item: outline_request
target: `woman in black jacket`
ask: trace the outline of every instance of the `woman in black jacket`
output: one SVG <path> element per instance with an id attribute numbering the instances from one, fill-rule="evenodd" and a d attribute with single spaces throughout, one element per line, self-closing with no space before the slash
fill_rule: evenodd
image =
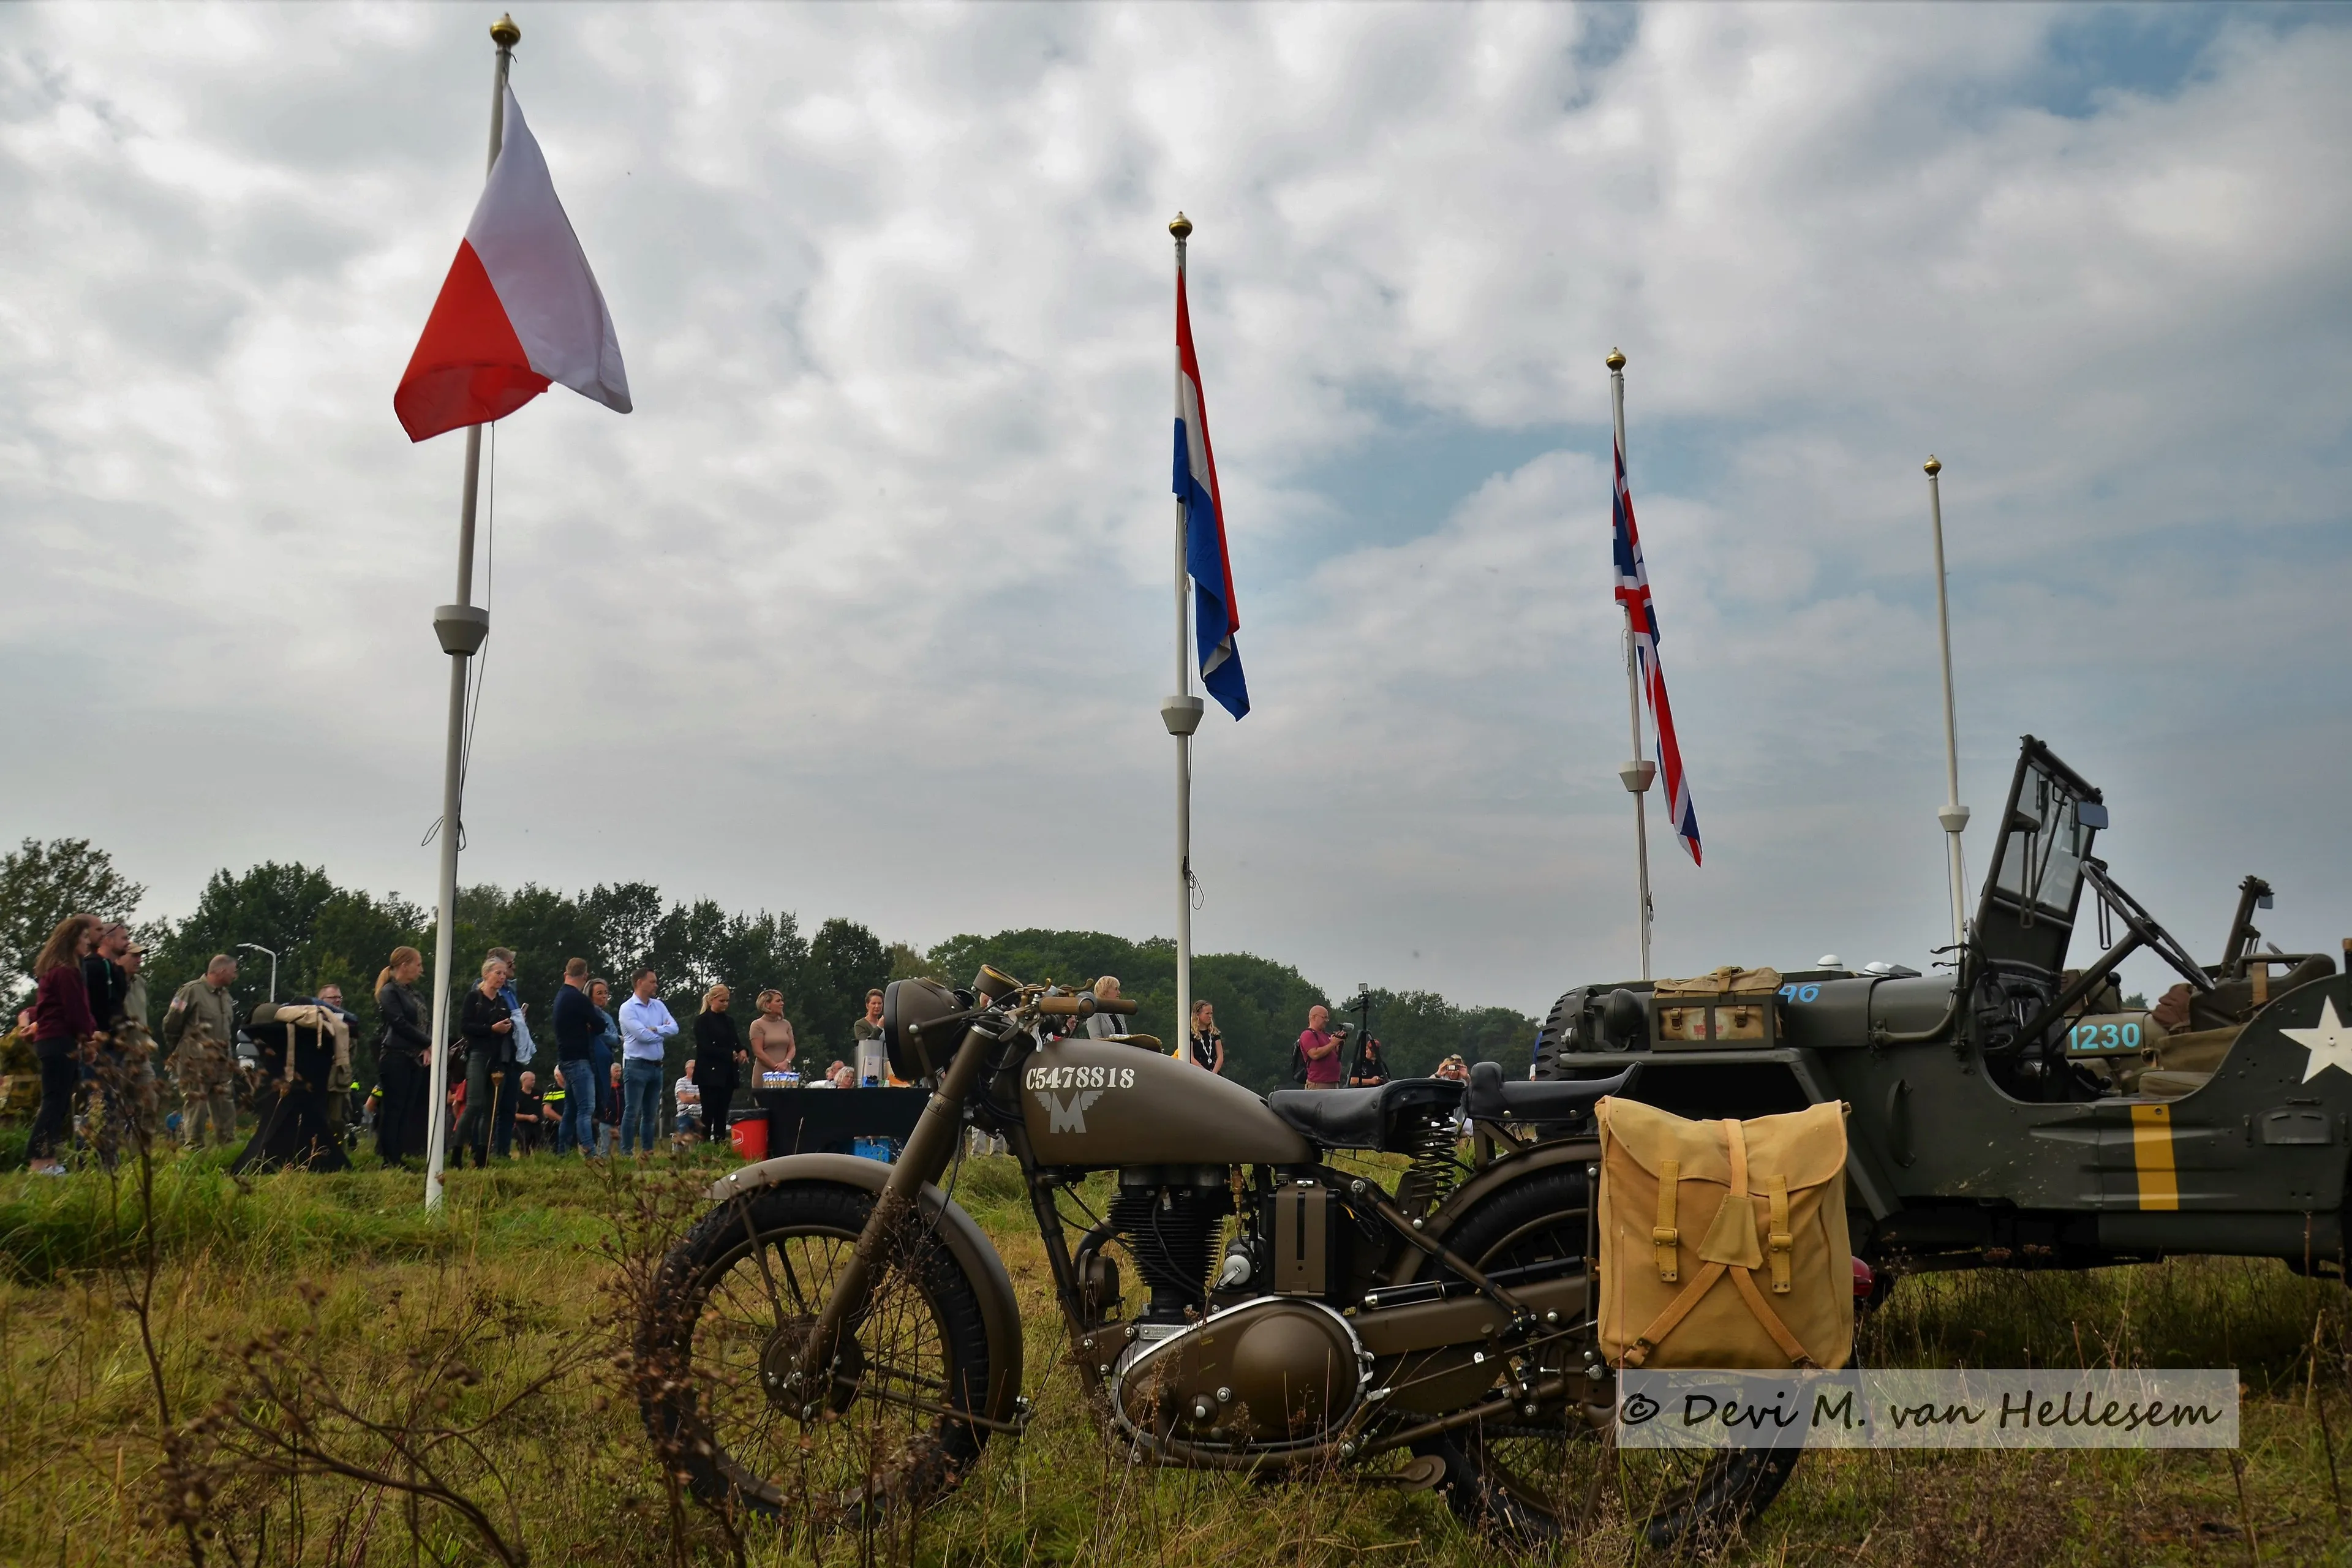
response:
<path id="1" fill-rule="evenodd" d="M 724 984 L 715 985 L 705 994 L 693 1028 L 697 1049 L 695 1078 L 702 1097 L 705 1138 L 710 1141 L 729 1138 L 728 1114 L 731 1095 L 738 1083 L 738 1066 L 746 1060 L 733 1019 L 728 1012 L 731 995 Z"/>
<path id="2" fill-rule="evenodd" d="M 405 945 L 393 949 L 386 967 L 380 973 L 374 995 L 383 1027 L 377 1044 L 381 1100 L 377 1112 L 377 1145 L 380 1160 L 389 1167 L 408 1156 L 426 1152 L 430 1039 L 424 1009 L 412 988 L 421 976 L 425 963 L 418 950 Z"/>
<path id="3" fill-rule="evenodd" d="M 494 1108 L 499 1098 L 499 1079 L 512 1069 L 512 1014 L 501 993 L 512 975 L 506 961 L 493 957 L 483 963 L 481 983 L 467 991 L 459 1020 L 467 1046 L 466 1109 L 457 1129 L 457 1163 L 462 1166 L 465 1150 L 472 1148 L 478 1168 L 487 1166 Z"/>

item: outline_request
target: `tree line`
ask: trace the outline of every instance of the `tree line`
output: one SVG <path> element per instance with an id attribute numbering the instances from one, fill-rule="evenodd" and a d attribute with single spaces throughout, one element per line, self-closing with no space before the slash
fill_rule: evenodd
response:
<path id="1" fill-rule="evenodd" d="M 511 889 L 484 883 L 460 889 L 456 910 L 456 978 L 469 983 L 488 947 L 512 948 L 546 1066 L 552 1062 L 551 1002 L 565 960 L 578 955 L 623 992 L 638 968 L 653 967 L 674 1014 L 689 1020 L 709 985 L 727 983 L 744 1025 L 758 990 L 782 991 L 804 1061 L 847 1058 L 866 991 L 897 978 L 928 975 L 964 985 L 985 961 L 1023 980 L 1084 985 L 1109 973 L 1142 1007 L 1132 1026 L 1175 1044 L 1175 948 L 1171 939 L 1129 940 L 1097 932 L 1027 930 L 952 937 L 926 952 L 883 941 L 860 922 L 832 917 L 806 936 L 793 912 L 730 912 L 712 900 L 667 900 L 652 884 L 626 881 L 572 894 L 530 883 Z M 278 1000 L 339 985 L 359 1023 L 354 1068 L 372 1083 L 377 1028 L 373 981 L 394 946 L 410 945 L 434 959 L 434 911 L 408 899 L 339 886 L 323 868 L 278 861 L 212 875 L 185 918 L 136 921 L 146 890 L 115 868 L 110 854 L 86 839 L 29 840 L 0 858 L 0 981 L 22 999 L 33 955 L 57 921 L 79 910 L 131 921 L 142 944 L 154 1021 L 180 984 L 200 976 L 213 953 L 232 952 L 242 963 L 234 992 L 240 1017 L 269 997 L 269 960 L 240 943 L 275 951 Z M 1288 1085 L 1291 1049 L 1311 1005 L 1344 1006 L 1290 966 L 1246 953 L 1195 955 L 1193 995 L 1213 1002 L 1228 1047 L 1227 1076 L 1260 1090 Z M 1508 1007 L 1461 1007 L 1431 992 L 1373 990 L 1372 1025 L 1396 1077 L 1425 1074 L 1449 1053 L 1524 1070 L 1536 1023 Z"/>

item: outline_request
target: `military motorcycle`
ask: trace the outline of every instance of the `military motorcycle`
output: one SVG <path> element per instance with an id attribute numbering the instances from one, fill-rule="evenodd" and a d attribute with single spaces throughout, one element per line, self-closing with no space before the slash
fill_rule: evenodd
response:
<path id="1" fill-rule="evenodd" d="M 986 967 L 968 988 L 901 980 L 885 993 L 883 1035 L 896 1073 L 934 1091 L 896 1163 L 827 1154 L 795 1154 L 745 1166 L 712 1186 L 713 1206 L 665 1261 L 636 1335 L 643 1416 L 658 1448 L 702 1500 L 730 1509 L 866 1520 L 936 1500 L 970 1472 L 990 1439 L 1018 1436 L 1027 1421 L 1024 1329 L 1008 1271 L 988 1237 L 951 1195 L 969 1128 L 1003 1137 L 1024 1180 L 1077 1386 L 1111 1442 L 1141 1463 L 1438 1490 L 1465 1521 L 1528 1541 L 1577 1529 L 1611 1478 L 1654 1542 L 1738 1524 L 1777 1492 L 1794 1456 L 1766 1451 L 1618 1456 L 1607 1444 L 1614 1393 L 1594 1342 L 1591 1105 L 1641 1069 L 1566 1082 L 1514 1081 L 1483 1063 L 1467 1082 L 1408 1079 L 1372 1088 L 1257 1093 L 1165 1054 L 1146 1036 L 1088 1037 L 1087 1019 L 1133 1013 L 1135 1004 L 1027 984 Z"/>

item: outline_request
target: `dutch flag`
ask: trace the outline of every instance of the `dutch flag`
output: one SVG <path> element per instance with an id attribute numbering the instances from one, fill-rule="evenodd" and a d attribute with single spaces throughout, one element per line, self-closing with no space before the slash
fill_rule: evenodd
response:
<path id="1" fill-rule="evenodd" d="M 1186 565 L 1195 589 L 1194 622 L 1200 670 L 1205 689 L 1237 720 L 1248 713 L 1250 705 L 1235 638 L 1238 613 L 1198 365 L 1190 326 L 1184 276 L 1179 269 L 1176 312 L 1178 361 L 1175 394 L 1173 491 L 1184 507 Z"/>

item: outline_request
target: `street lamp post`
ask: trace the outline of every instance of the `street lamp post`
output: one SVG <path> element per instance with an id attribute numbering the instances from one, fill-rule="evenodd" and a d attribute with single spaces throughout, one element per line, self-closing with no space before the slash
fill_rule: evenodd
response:
<path id="1" fill-rule="evenodd" d="M 270 973 L 268 994 L 268 1000 L 274 1005 L 278 953 L 257 943 L 242 942 L 236 945 L 241 950 L 257 952 L 267 954 L 270 961 Z"/>

